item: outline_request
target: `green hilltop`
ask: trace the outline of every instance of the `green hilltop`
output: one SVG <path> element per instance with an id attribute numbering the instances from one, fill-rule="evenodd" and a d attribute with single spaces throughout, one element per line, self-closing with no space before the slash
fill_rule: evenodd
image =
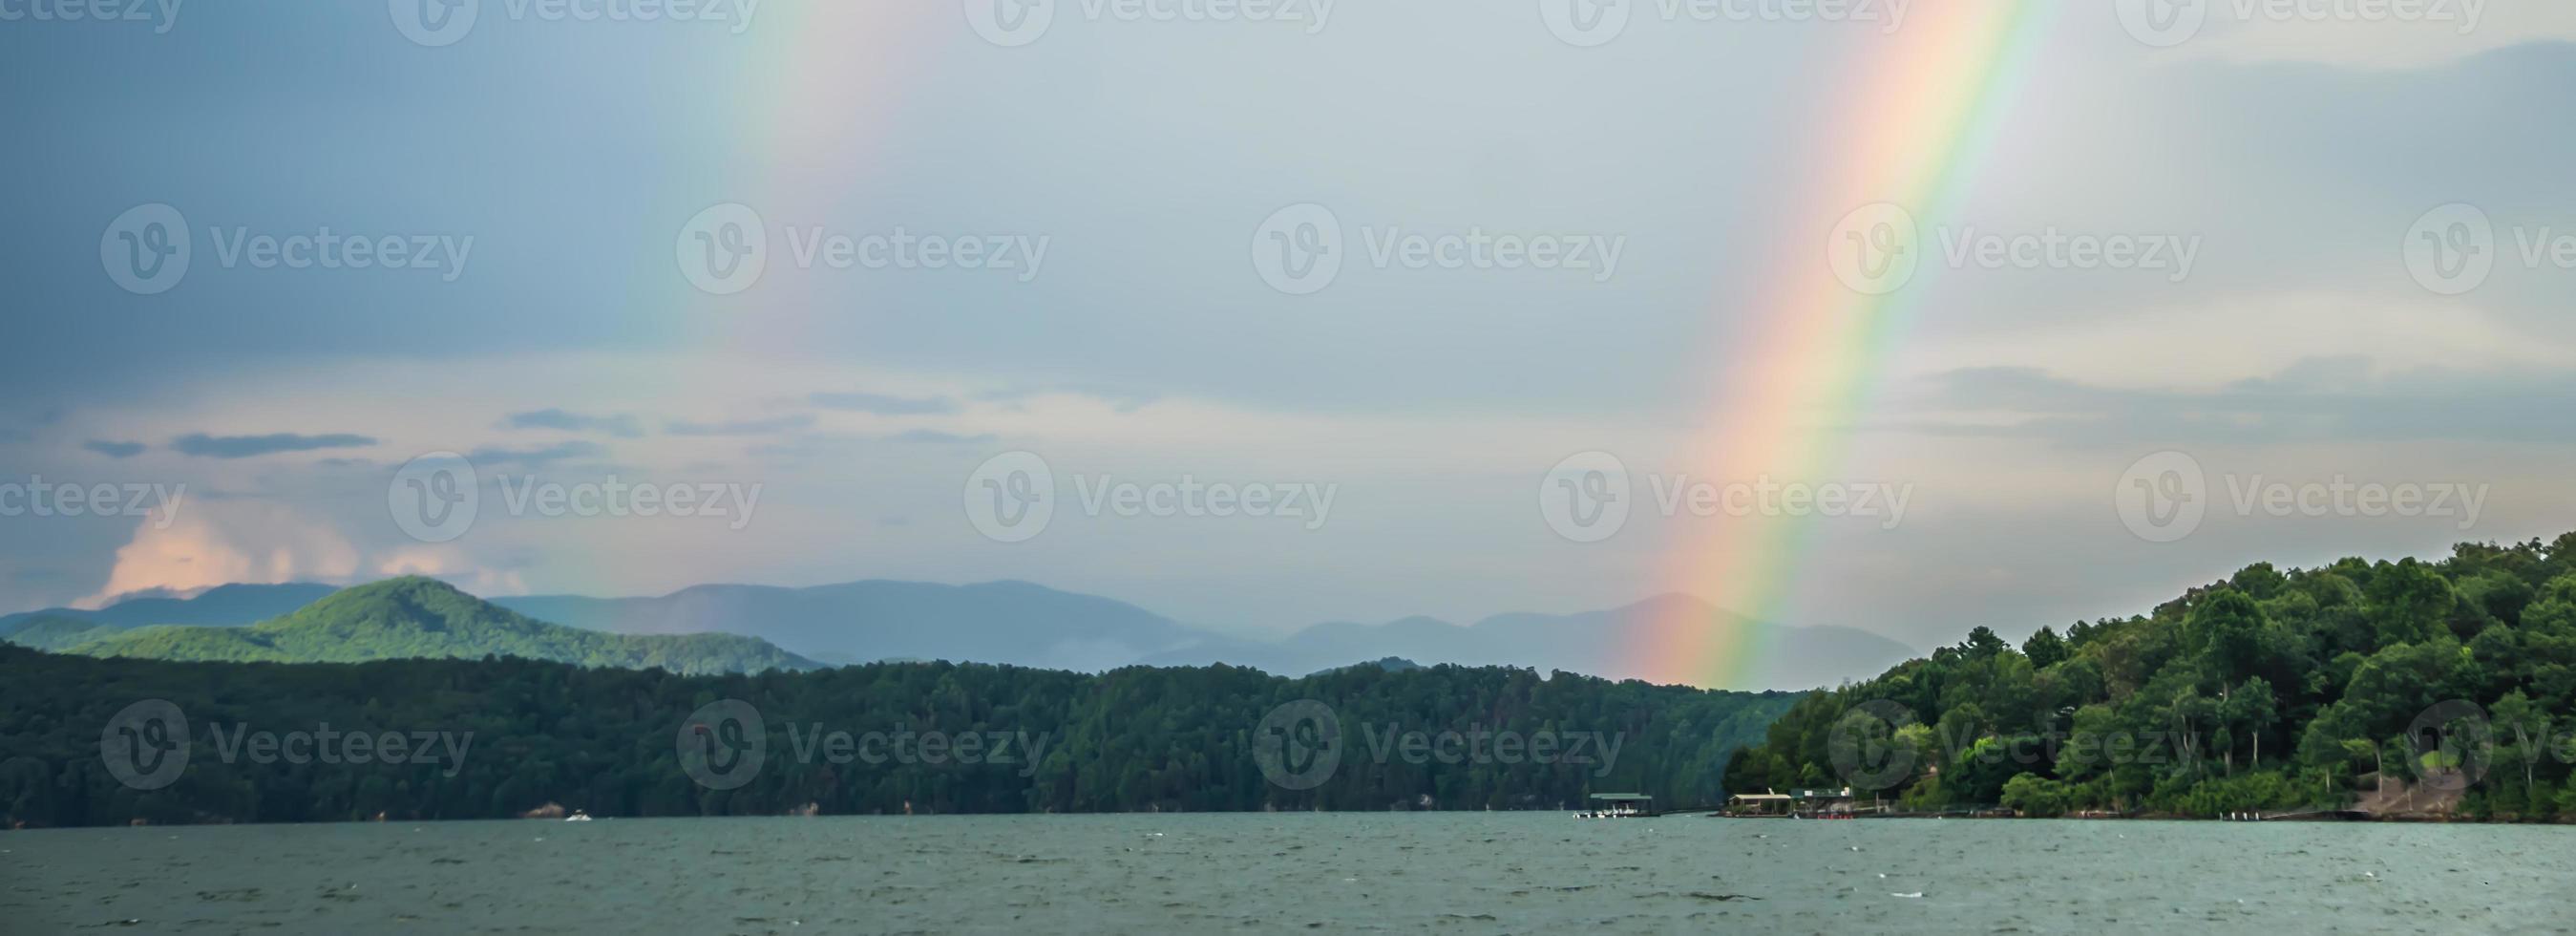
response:
<path id="1" fill-rule="evenodd" d="M 77 627 L 88 621 L 41 621 L 10 636 L 13 643 L 77 655 L 187 661 L 300 663 L 349 663 L 391 659 L 513 657 L 594 667 L 659 668 L 689 675 L 812 669 L 819 665 L 758 638 L 724 634 L 622 635 L 551 624 L 501 608 L 434 579 L 409 576 L 341 590 L 284 617 L 245 627 L 152 626 L 125 630 Z"/>

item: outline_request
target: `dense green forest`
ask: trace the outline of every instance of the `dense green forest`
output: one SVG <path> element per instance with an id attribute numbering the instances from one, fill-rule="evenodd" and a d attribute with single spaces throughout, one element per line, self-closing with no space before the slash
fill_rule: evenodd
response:
<path id="1" fill-rule="evenodd" d="M 1726 754 L 1755 739 L 1795 696 L 1716 692 L 1506 668 L 1342 669 L 1292 680 L 1242 668 L 1129 668 L 1098 675 L 952 663 L 889 663 L 815 671 L 688 677 L 656 669 L 591 668 L 510 658 L 295 665 L 89 658 L 0 646 L 0 805 L 12 825 L 508 818 L 551 802 L 605 816 L 776 815 L 808 806 L 824 814 L 1075 811 L 1554 808 L 1578 804 L 1588 792 L 1646 790 L 1673 802 L 1715 803 Z M 444 749 L 418 763 L 264 763 L 240 754 L 242 732 L 316 731 L 326 724 L 334 732 L 439 732 L 466 742 L 452 764 Z M 1259 726 L 1275 707 L 1301 698 L 1322 701 L 1339 716 L 1340 766 L 1310 790 L 1270 783 L 1253 753 Z M 121 710 L 144 699 L 169 700 L 185 717 L 189 759 L 167 787 L 140 790 L 120 781 L 106 763 Z M 683 729 L 704 706 L 733 698 L 758 711 L 765 758 L 738 789 L 696 782 L 682 761 Z M 1506 757 L 1413 757 L 1386 740 L 1396 732 L 1602 733 L 1616 738 L 1615 754 L 1595 743 L 1591 763 L 1538 763 L 1523 750 Z M 817 730 L 864 736 L 1012 736 L 1009 746 L 1037 759 L 976 763 L 831 758 Z"/>
<path id="2" fill-rule="evenodd" d="M 340 590 L 287 616 L 247 627 L 167 626 L 124 628 L 67 617 L 41 617 L 22 622 L 6 639 L 19 645 L 72 654 L 174 660 L 303 663 L 425 658 L 476 658 L 493 655 L 606 667 L 659 667 L 688 675 L 813 668 L 819 665 L 757 638 L 727 634 L 619 635 L 538 621 L 481 600 L 434 579 L 411 576 Z"/>
<path id="3" fill-rule="evenodd" d="M 2377 813 L 2437 810 L 2469 817 L 2540 820 L 2576 813 L 2576 786 L 2569 777 L 2576 737 L 2576 533 L 2546 544 L 2462 545 L 2441 562 L 2344 560 L 2321 568 L 2284 571 L 2259 563 L 2135 618 L 2077 623 L 2063 634 L 2044 628 L 2016 648 L 1987 628 L 1875 678 L 1806 697 L 1728 766 L 1729 785 L 1739 788 L 1815 786 L 1844 782 L 1918 809 L 1997 804 L 2040 816 L 2092 810 L 2184 815 L 2362 805 Z"/>

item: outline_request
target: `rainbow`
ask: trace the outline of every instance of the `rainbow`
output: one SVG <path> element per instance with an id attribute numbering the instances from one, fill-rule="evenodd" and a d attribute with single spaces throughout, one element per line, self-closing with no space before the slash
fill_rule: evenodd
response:
<path id="1" fill-rule="evenodd" d="M 722 152 L 755 154 L 760 160 L 748 170 L 706 174 L 698 195 L 679 207 L 679 219 L 716 203 L 740 202 L 760 213 L 770 230 L 771 264 L 761 280 L 743 296 L 709 298 L 681 288 L 690 306 L 676 327 L 695 341 L 768 360 L 806 357 L 848 320 L 880 313 L 861 289 L 867 278 L 793 269 L 786 261 L 788 246 L 777 241 L 784 227 L 818 225 L 848 230 L 870 216 L 866 203 L 901 187 L 885 170 L 887 145 L 897 140 L 916 98 L 899 92 L 906 84 L 939 80 L 924 67 L 944 49 L 976 41 L 954 3 L 817 2 L 762 4 L 748 40 L 760 44 L 748 54 L 729 55 L 730 71 L 706 83 L 725 90 L 723 96 L 677 102 L 692 111 L 689 123 L 717 128 L 715 146 Z"/>
<path id="2" fill-rule="evenodd" d="M 1878 362 L 1906 325 L 1935 265 L 1925 261 L 1905 286 L 1876 296 L 1855 289 L 1819 260 L 1849 213 L 1884 202 L 1902 207 L 1923 227 L 1954 215 L 1977 159 L 1987 148 L 2055 4 L 2049 0 L 2000 0 L 1967 4 L 1918 5 L 1900 32 L 1864 49 L 1846 109 L 1861 120 L 1826 134 L 1821 183 L 1786 212 L 1802 222 L 1782 228 L 1791 249 L 1779 281 L 1758 286 L 1754 307 L 1766 310 L 1724 355 L 1739 364 L 1725 375 L 1695 465 L 1731 482 L 1819 480 L 1839 462 L 1849 426 L 1871 393 Z M 1668 590 L 1701 595 L 1728 610 L 1713 617 L 1681 610 L 1655 622 L 1631 653 L 1630 668 L 1657 681 L 1720 687 L 1748 686 L 1769 651 L 1762 624 L 1781 624 L 1812 521 L 1759 515 L 1696 526 L 1669 552 Z M 1920 257 L 1929 240 L 1919 236 L 1911 246 Z"/>

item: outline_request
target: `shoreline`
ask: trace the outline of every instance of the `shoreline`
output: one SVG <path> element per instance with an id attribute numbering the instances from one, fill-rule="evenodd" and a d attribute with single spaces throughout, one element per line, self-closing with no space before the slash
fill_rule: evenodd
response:
<path id="1" fill-rule="evenodd" d="M 2303 813 L 2244 819 L 2170 814 L 2034 816 L 1919 813 L 1863 815 L 1831 820 L 1783 815 L 1748 816 L 1696 811 L 1679 811 L 1619 819 L 1707 819 L 1759 821 L 1944 820 L 2048 822 L 2097 822 L 2378 824 L 2514 826 L 2549 826 L 2576 825 L 2572 819 L 2525 820 L 2433 815 L 2351 815 L 2352 809 L 2323 813 Z M 904 819 L 909 820 L 1031 818 L 1079 819 L 1117 817 L 1338 815 L 1343 816 L 1440 816 L 1501 813 L 1572 816 L 1573 811 L 1545 809 L 1499 810 L 1279 810 L 1080 812 L 1001 812 L 794 814 L 739 816 L 676 815 L 616 816 L 592 815 L 591 821 L 641 821 L 835 819 Z M 480 817 L 439 819 L 383 819 L 320 821 L 217 821 L 175 824 L 132 823 L 117 825 L 34 826 L 0 829 L 0 833 L 276 827 L 409 826 L 477 824 L 517 824 L 535 827 L 568 822 L 562 818 Z"/>

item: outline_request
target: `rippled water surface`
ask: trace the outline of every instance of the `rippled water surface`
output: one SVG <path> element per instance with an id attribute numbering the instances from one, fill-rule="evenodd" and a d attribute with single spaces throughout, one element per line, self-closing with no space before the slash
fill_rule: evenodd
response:
<path id="1" fill-rule="evenodd" d="M 2036 821 L 1750 821 L 1694 817 L 1582 822 L 1553 812 L 630 820 L 49 830 L 0 834 L 0 932 L 111 930 L 188 933 L 551 932 L 825 933 L 832 932 L 1572 931 L 1979 932 L 2576 932 L 2576 829 L 2548 827 Z"/>

